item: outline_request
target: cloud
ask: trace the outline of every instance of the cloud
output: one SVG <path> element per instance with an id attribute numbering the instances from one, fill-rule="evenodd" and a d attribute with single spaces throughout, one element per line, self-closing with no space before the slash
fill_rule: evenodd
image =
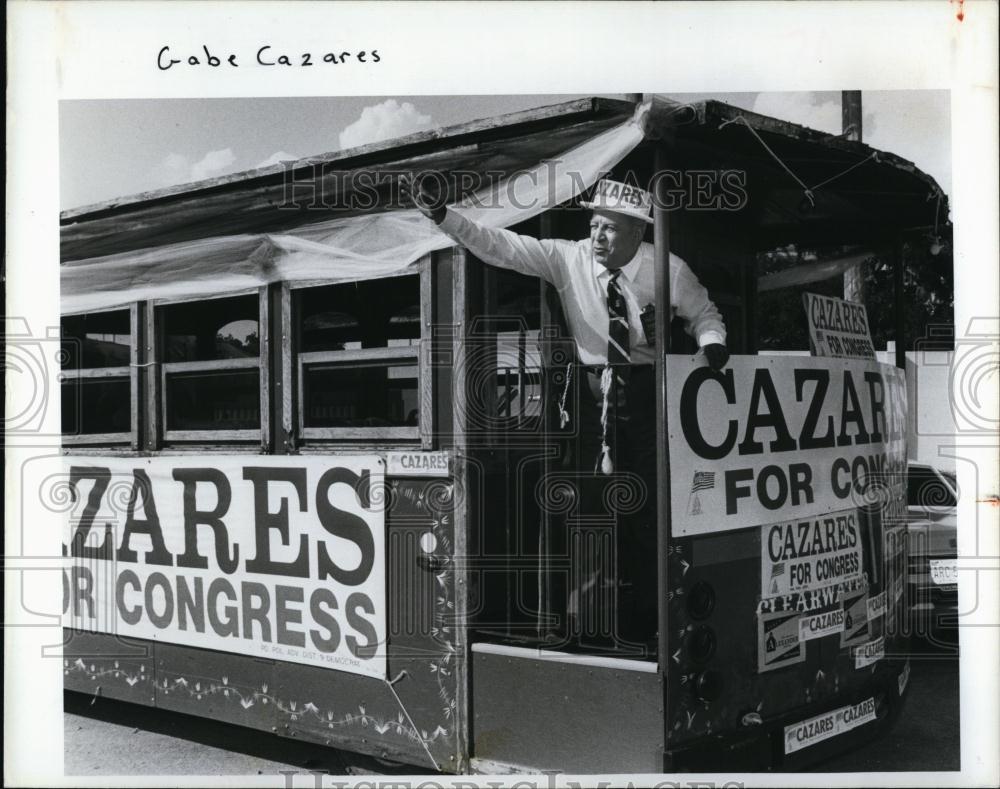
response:
<path id="1" fill-rule="evenodd" d="M 399 103 L 394 99 L 388 99 L 382 103 L 366 107 L 362 111 L 359 119 L 347 126 L 339 135 L 340 149 L 345 149 L 396 138 L 434 127 L 431 116 L 420 114 L 410 102 Z"/>
<path id="2" fill-rule="evenodd" d="M 951 156 L 950 97 L 949 91 L 914 90 L 910 91 L 870 91 L 862 93 L 862 101 L 865 108 L 863 136 L 864 141 L 875 148 L 892 152 L 915 163 L 917 167 L 935 178 L 946 194 L 951 194 Z"/>
<path id="3" fill-rule="evenodd" d="M 284 151 L 279 151 L 272 154 L 262 161 L 254 165 L 252 169 L 259 169 L 275 165 L 285 161 L 293 161 L 302 158 L 296 155 L 288 153 Z"/>
<path id="4" fill-rule="evenodd" d="M 817 130 L 839 135 L 842 130 L 841 104 L 839 98 L 822 98 L 813 93 L 783 92 L 781 93 L 762 93 L 757 96 L 751 109 L 754 112 L 799 124 Z"/>
<path id="5" fill-rule="evenodd" d="M 206 153 L 200 160 L 192 162 L 191 158 L 182 154 L 170 153 L 157 165 L 153 168 L 152 177 L 159 186 L 168 186 L 195 181 L 234 171 L 232 166 L 237 158 L 230 147 Z"/>
<path id="6" fill-rule="evenodd" d="M 237 160 L 231 148 L 208 152 L 202 159 L 192 165 L 191 170 L 191 175 L 194 180 L 201 180 L 231 170 L 231 165 Z"/>

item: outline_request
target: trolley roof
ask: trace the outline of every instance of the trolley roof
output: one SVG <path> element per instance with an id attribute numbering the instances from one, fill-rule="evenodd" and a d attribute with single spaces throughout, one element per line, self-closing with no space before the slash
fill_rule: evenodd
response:
<path id="1" fill-rule="evenodd" d="M 537 165 L 630 118 L 636 106 L 627 101 L 591 97 L 423 132 L 401 138 L 111 200 L 61 212 L 61 252 L 63 260 L 76 260 L 229 234 L 283 232 L 324 219 L 361 213 L 358 209 L 289 209 L 285 193 L 287 180 L 309 181 L 329 203 L 343 205 L 345 174 L 365 169 L 374 174 L 389 171 L 515 171 Z M 712 100 L 679 103 L 656 99 L 648 118 L 645 140 L 622 164 L 635 172 L 652 172 L 652 144 L 667 136 L 678 171 L 735 169 L 747 172 L 748 206 L 726 217 L 759 248 L 796 241 L 867 240 L 907 229 L 947 225 L 947 200 L 934 179 L 903 158 L 860 143 Z M 371 211 L 386 210 L 387 186 L 378 186 L 378 203 Z M 807 199 L 802 186 L 811 187 L 812 201 Z"/>

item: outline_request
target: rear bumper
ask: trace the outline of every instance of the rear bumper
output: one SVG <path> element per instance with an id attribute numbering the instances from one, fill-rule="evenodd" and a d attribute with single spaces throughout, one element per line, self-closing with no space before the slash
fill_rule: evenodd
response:
<path id="1" fill-rule="evenodd" d="M 957 585 L 937 585 L 930 582 L 929 576 L 922 576 L 916 580 L 911 577 L 908 587 L 909 613 L 909 631 L 916 638 L 948 641 L 957 643 L 958 629 L 958 600 Z"/>
<path id="2" fill-rule="evenodd" d="M 771 719 L 754 727 L 704 738 L 676 749 L 668 750 L 665 756 L 665 771 L 670 772 L 739 772 L 797 771 L 808 768 L 834 756 L 851 750 L 880 736 L 892 726 L 900 711 L 908 688 L 909 667 L 906 659 L 881 660 L 879 667 L 864 685 L 853 691 L 824 699 L 821 703 L 800 708 L 792 713 Z M 859 703 L 874 697 L 876 713 L 875 720 L 790 754 L 785 754 L 785 727 L 842 707 Z"/>

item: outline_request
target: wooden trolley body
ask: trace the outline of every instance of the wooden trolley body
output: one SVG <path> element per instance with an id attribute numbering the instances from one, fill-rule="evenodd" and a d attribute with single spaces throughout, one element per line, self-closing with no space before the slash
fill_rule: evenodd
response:
<path id="1" fill-rule="evenodd" d="M 808 643 L 803 661 L 771 673 L 758 671 L 757 635 L 762 540 L 759 527 L 679 537 L 670 526 L 666 358 L 694 351 L 658 310 L 657 388 L 660 486 L 658 527 L 659 645 L 655 658 L 541 649 L 538 635 L 555 614 L 549 580 L 566 565 L 550 540 L 574 518 L 571 506 L 539 507 L 536 491 L 558 480 L 551 431 L 554 375 L 567 348 L 554 293 L 544 283 L 484 266 L 461 247 L 430 252 L 406 270 L 408 342 L 330 352 L 305 348 L 303 316 L 318 282 L 273 282 L 241 294 L 256 301 L 259 356 L 209 363 L 168 361 L 163 328 L 186 299 L 139 300 L 115 306 L 128 326 L 130 359 L 118 367 L 68 373 L 63 386 L 102 377 L 122 383 L 129 399 L 127 429 L 66 436 L 66 458 L 170 465 L 174 458 L 222 456 L 248 465 L 268 459 L 374 457 L 384 462 L 386 672 L 378 677 L 152 639 L 65 630 L 65 688 L 228 722 L 445 772 L 555 769 L 570 773 L 738 769 L 794 769 L 869 736 L 901 705 L 907 672 L 903 636 L 885 631 L 885 657 L 859 671 L 849 649 L 828 639 Z M 899 259 L 905 234 L 934 223 L 933 181 L 889 154 L 845 176 L 800 211 L 801 190 L 787 180 L 753 137 L 762 137 L 814 184 L 871 156 L 867 147 L 709 101 L 651 110 L 643 141 L 611 173 L 744 172 L 747 201 L 740 210 L 672 211 L 657 207 L 652 237 L 658 263 L 657 306 L 669 303 L 669 282 L 662 274 L 667 248 L 687 260 L 725 316 L 731 353 L 746 358 L 758 353 L 758 253 L 789 243 L 859 245 Z M 110 255 L 141 254 L 199 238 L 299 231 L 318 219 L 316 210 L 287 208 L 287 178 L 332 191 L 344 172 L 527 167 L 629 119 L 633 105 L 602 99 L 587 99 L 303 162 L 63 214 L 63 265 Z M 325 428 L 311 417 L 310 376 L 367 366 L 407 370 L 406 425 Z M 258 373 L 259 425 L 229 430 L 175 427 L 171 399 L 176 375 L 246 375 Z M 791 754 L 782 747 L 787 726 L 873 698 L 877 720 Z M 587 217 L 580 209 L 548 209 L 515 229 L 540 237 L 583 238 Z M 709 614 L 693 616 L 686 600 L 710 586 L 716 602 Z M 693 658 L 692 639 L 708 627 L 713 634 L 710 655 Z M 897 364 L 906 349 L 897 320 Z M 886 592 L 884 573 L 870 591 Z"/>

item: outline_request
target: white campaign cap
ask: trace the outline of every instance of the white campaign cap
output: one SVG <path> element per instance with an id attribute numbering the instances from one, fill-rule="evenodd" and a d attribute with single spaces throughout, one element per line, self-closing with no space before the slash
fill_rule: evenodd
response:
<path id="1" fill-rule="evenodd" d="M 647 191 L 641 188 L 614 181 L 604 179 L 598 182 L 591 202 L 581 202 L 582 207 L 589 209 L 611 211 L 652 223 L 650 212 L 652 205 L 652 195 Z"/>

